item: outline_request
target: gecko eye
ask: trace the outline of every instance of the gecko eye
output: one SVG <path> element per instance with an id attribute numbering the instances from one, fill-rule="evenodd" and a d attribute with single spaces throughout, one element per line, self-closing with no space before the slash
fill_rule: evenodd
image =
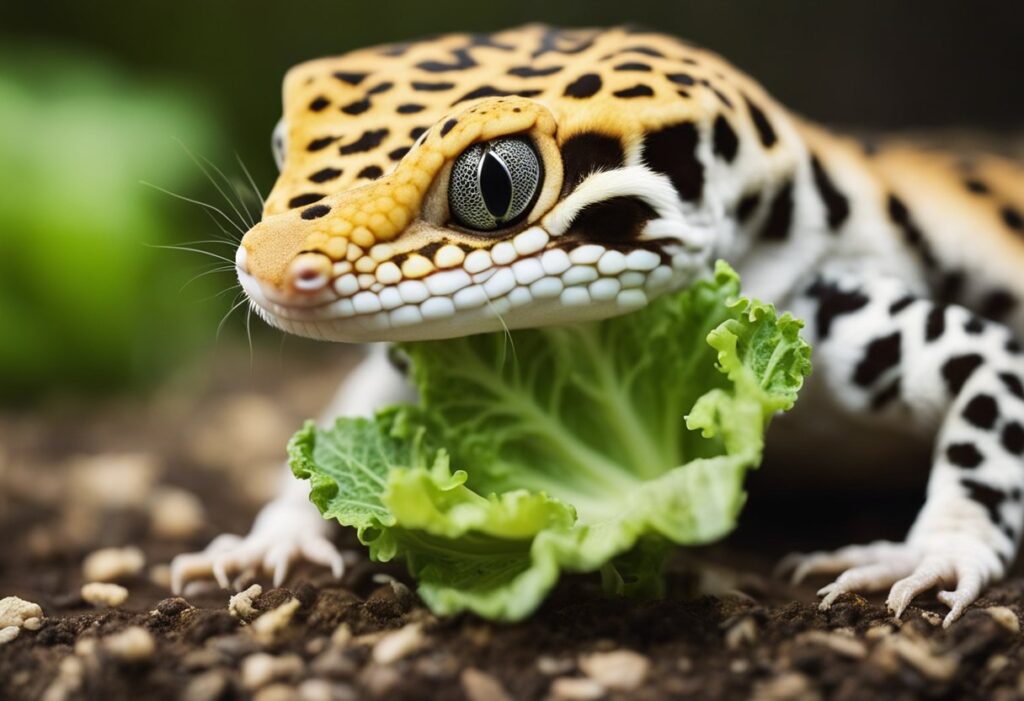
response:
<path id="1" fill-rule="evenodd" d="M 513 223 L 527 212 L 539 190 L 542 173 L 540 161 L 532 145 L 526 139 L 510 137 L 497 139 L 469 147 L 456 160 L 451 171 L 448 192 L 449 209 L 457 223 L 468 229 L 476 231 L 492 231 Z"/>

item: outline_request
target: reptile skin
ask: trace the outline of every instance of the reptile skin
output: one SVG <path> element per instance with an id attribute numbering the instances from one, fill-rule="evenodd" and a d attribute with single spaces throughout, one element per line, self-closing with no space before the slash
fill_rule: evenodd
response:
<path id="1" fill-rule="evenodd" d="M 808 390 L 845 436 L 847 425 L 910 434 L 935 446 L 926 502 L 907 538 L 792 558 L 795 575 L 839 574 L 822 592 L 826 606 L 844 591 L 890 589 L 889 604 L 898 615 L 918 593 L 939 585 L 952 622 L 989 582 L 1004 575 L 1016 552 L 1024 520 L 1024 357 L 1013 333 L 1024 330 L 1024 170 L 993 157 L 961 157 L 885 141 L 870 147 L 809 123 L 778 104 L 757 83 L 716 55 L 668 35 L 628 29 L 566 30 L 529 26 L 489 35 L 453 35 L 369 49 L 298 65 L 284 79 L 284 116 L 274 136 L 281 174 L 265 205 L 264 218 L 246 234 L 236 256 L 240 281 L 263 319 L 288 332 L 327 340 L 361 342 L 425 339 L 606 317 L 628 311 L 705 273 L 716 258 L 726 258 L 741 273 L 746 291 L 804 317 L 815 349 L 816 373 Z M 471 146 L 510 136 L 528 139 L 542 164 L 543 178 L 530 210 L 513 226 L 483 233 L 460 226 L 449 208 L 448 190 L 453 162 Z M 227 571 L 261 562 L 281 575 L 298 554 L 340 570 L 341 562 L 319 525 L 303 536 L 295 513 L 312 508 L 293 493 L 273 503 L 249 537 L 224 540 L 175 562 L 176 583 L 213 572 L 225 584 Z M 373 354 L 331 411 L 370 411 L 403 384 Z"/>

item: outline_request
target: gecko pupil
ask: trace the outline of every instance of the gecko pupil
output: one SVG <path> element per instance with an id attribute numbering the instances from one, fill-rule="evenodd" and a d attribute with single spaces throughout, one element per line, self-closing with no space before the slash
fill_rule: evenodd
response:
<path id="1" fill-rule="evenodd" d="M 491 151 L 487 151 L 481 162 L 480 171 L 480 186 L 484 202 L 489 212 L 498 220 L 503 219 L 508 212 L 512 202 L 513 188 L 511 177 L 503 161 L 496 156 Z"/>

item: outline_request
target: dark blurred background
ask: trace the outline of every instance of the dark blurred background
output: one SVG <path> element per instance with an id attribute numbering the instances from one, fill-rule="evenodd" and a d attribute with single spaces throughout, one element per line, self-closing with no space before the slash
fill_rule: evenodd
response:
<path id="1" fill-rule="evenodd" d="M 67 1 L 5 3 L 0 26 L 0 329 L 0 398 L 16 402 L 54 394 L 151 387 L 184 368 L 199 367 L 224 344 L 245 343 L 244 308 L 228 319 L 218 341 L 217 324 L 237 293 L 221 259 L 157 247 L 188 244 L 232 258 L 231 225 L 223 234 L 200 206 L 184 203 L 142 182 L 214 204 L 238 222 L 256 205 L 240 159 L 257 187 L 266 193 L 275 178 L 268 136 L 279 115 L 280 78 L 294 62 L 368 45 L 455 30 L 488 31 L 531 21 L 577 26 L 634 23 L 674 33 L 716 50 L 756 77 L 789 107 L 823 122 L 866 130 L 966 127 L 1000 135 L 1014 134 L 1024 122 L 1024 95 L 1018 75 L 1024 65 L 1023 4 L 1010 2 L 707 1 L 594 0 L 561 4 L 538 0 L 510 2 L 278 2 L 230 0 L 164 3 L 86 3 Z M 281 345 L 276 334 L 258 329 L 252 359 Z"/>

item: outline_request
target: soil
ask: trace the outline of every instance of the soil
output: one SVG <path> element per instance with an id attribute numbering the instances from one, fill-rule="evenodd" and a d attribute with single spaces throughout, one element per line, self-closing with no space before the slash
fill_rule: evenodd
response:
<path id="1" fill-rule="evenodd" d="M 770 575 L 774 562 L 789 550 L 830 547 L 880 536 L 899 537 L 919 505 L 919 497 L 840 501 L 813 495 L 753 497 L 736 534 L 720 545 L 680 553 L 671 566 L 665 599 L 642 601 L 604 598 L 594 577 L 567 577 L 536 616 L 518 625 L 493 624 L 468 615 L 439 620 L 422 607 L 401 567 L 382 567 L 357 554 L 340 582 L 314 567 L 299 566 L 278 590 L 256 573 L 243 573 L 235 584 L 263 583 L 251 612 L 229 613 L 229 593 L 208 585 L 172 598 L 164 565 L 176 553 L 197 550 L 220 532 L 242 532 L 272 488 L 287 437 L 327 399 L 353 358 L 338 364 L 338 351 L 293 347 L 252 369 L 247 354 L 224 350 L 214 370 L 182 377 L 148 398 L 10 410 L 0 416 L 0 528 L 5 544 L 0 556 L 0 597 L 16 595 L 43 607 L 42 626 L 0 646 L 0 700 L 151 699 L 301 701 L 372 699 L 779 699 L 1009 699 L 1024 696 L 1024 652 L 1019 621 L 1024 609 L 1024 579 L 1017 575 L 991 589 L 950 629 L 941 628 L 942 605 L 926 596 L 895 622 L 878 597 L 844 596 L 826 613 L 816 607 L 815 584 L 795 587 Z M 146 567 L 119 580 L 129 598 L 114 608 L 95 607 L 82 600 L 83 561 L 90 552 L 109 546 L 138 546 L 146 556 Z M 339 531 L 338 542 L 360 552 L 351 534 Z M 276 627 L 259 615 L 272 610 L 285 619 Z M 757 477 L 763 483 L 771 473 L 768 465 Z"/>

